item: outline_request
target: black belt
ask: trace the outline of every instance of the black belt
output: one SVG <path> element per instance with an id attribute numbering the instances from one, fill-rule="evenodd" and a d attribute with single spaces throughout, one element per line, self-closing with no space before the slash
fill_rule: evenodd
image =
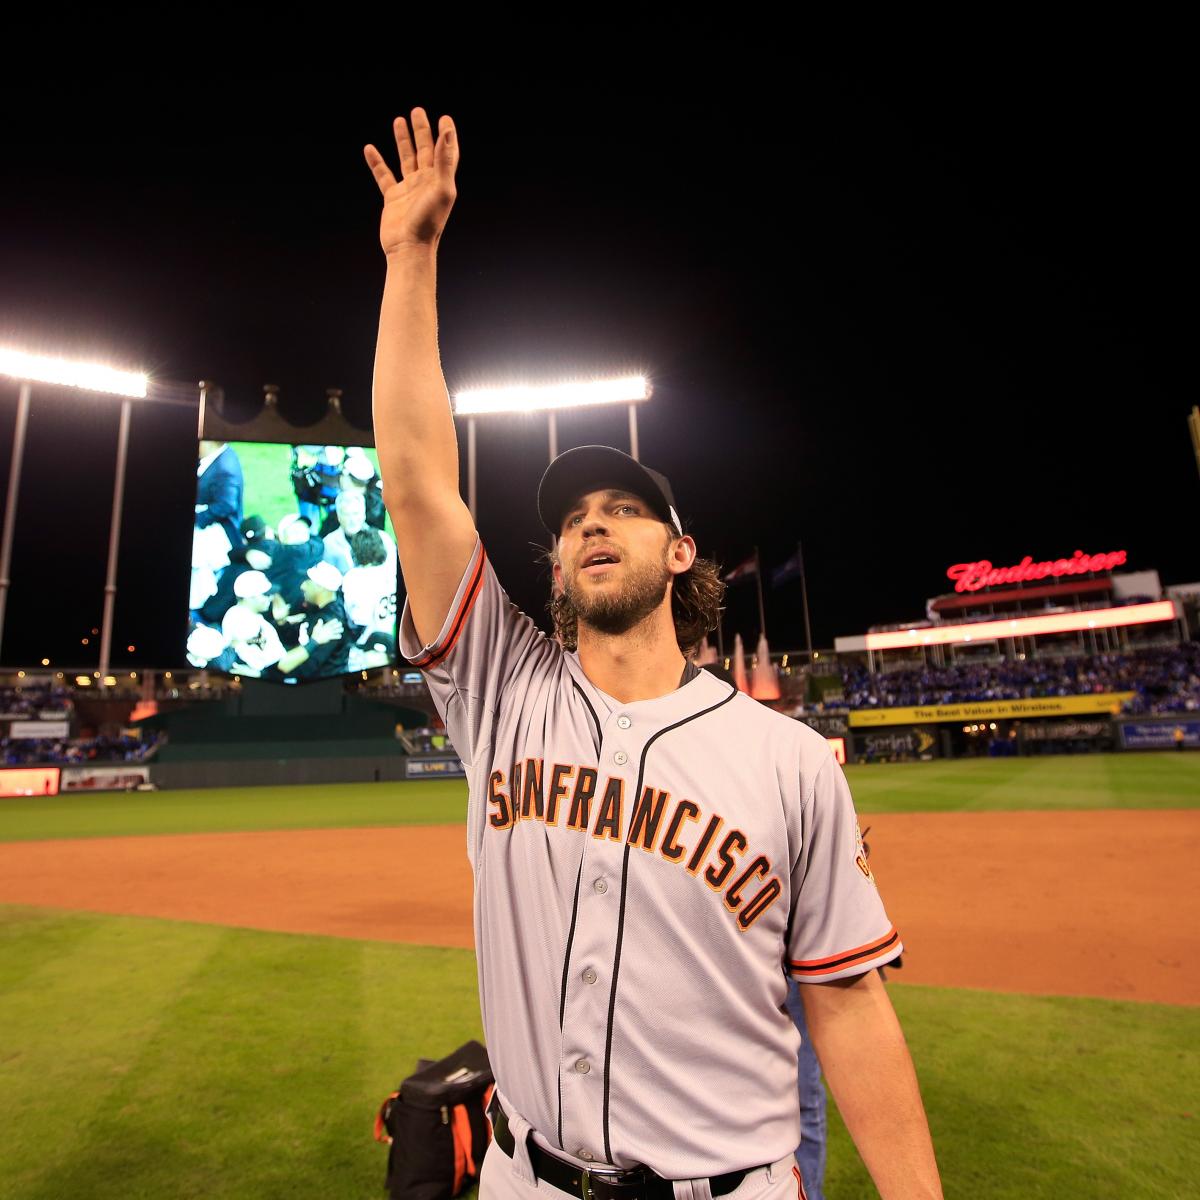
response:
<path id="1" fill-rule="evenodd" d="M 615 1172 L 595 1172 L 577 1167 L 550 1154 L 529 1137 L 527 1147 L 535 1176 L 556 1188 L 585 1200 L 675 1200 L 672 1182 L 643 1167 L 634 1170 Z M 497 1101 L 493 1101 L 493 1133 L 495 1142 L 505 1154 L 512 1158 L 515 1150 L 515 1141 L 502 1108 Z M 711 1177 L 708 1183 L 713 1197 L 724 1195 L 737 1189 L 752 1168 Z"/>

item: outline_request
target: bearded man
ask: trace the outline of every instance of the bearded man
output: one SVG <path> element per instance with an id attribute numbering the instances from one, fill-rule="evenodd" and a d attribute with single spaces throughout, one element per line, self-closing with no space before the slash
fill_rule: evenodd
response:
<path id="1" fill-rule="evenodd" d="M 870 872 L 861 870 L 857 822 L 847 782 L 825 739 L 804 724 L 767 709 L 690 661 L 695 647 L 719 616 L 720 582 L 684 528 L 667 478 L 609 447 L 578 447 L 555 459 L 538 488 L 538 515 L 553 538 L 555 639 L 508 601 L 459 492 L 457 442 L 436 341 L 436 251 L 455 196 L 458 141 L 452 120 L 442 116 L 437 138 L 423 109 L 394 122 L 400 180 L 373 145 L 364 150 L 384 202 L 379 234 L 387 265 L 374 372 L 374 435 L 408 595 L 400 625 L 400 652 L 422 672 L 468 776 L 467 849 L 474 879 L 474 924 L 482 1018 L 496 1084 L 489 1111 L 493 1132 L 478 1181 L 481 1200 L 526 1200 L 543 1193 L 587 1200 L 795 1200 L 803 1191 L 793 1155 L 801 1133 L 795 1070 L 799 1036 L 786 1008 L 789 975 L 801 980 L 811 1035 L 848 1128 L 885 1200 L 941 1197 L 940 1184 L 911 1058 L 876 969 L 901 949 Z"/>

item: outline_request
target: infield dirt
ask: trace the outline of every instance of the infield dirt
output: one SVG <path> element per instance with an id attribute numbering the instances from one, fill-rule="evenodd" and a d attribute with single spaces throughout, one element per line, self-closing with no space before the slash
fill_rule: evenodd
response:
<path id="1" fill-rule="evenodd" d="M 1080 995 L 1200 1005 L 1200 908 L 1194 867 L 1200 847 L 1200 811 L 1106 811 L 873 815 L 863 818 L 873 868 L 888 909 L 905 942 L 904 967 L 889 976 L 897 981 L 1040 994 Z M 52 840 L 0 844 L 0 902 L 171 918 L 250 928 L 472 948 L 472 881 L 465 849 L 465 826 L 450 825 Z"/>

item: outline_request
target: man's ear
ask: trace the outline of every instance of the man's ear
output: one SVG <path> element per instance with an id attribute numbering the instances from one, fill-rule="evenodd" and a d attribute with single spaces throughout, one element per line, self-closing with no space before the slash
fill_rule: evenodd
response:
<path id="1" fill-rule="evenodd" d="M 562 591 L 562 585 L 563 573 L 561 565 L 558 561 L 552 564 L 552 574 L 555 587 L 558 591 Z"/>
<path id="2" fill-rule="evenodd" d="M 668 561 L 668 567 L 673 574 L 682 574 L 691 568 L 697 558 L 697 548 L 693 538 L 689 535 L 685 535 L 680 538 L 674 540 Z"/>

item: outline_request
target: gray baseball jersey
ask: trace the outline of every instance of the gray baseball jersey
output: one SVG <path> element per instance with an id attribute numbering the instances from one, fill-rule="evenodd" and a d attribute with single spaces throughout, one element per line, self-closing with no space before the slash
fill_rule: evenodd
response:
<path id="1" fill-rule="evenodd" d="M 482 1020 L 500 1101 L 517 1131 L 528 1123 L 539 1146 L 582 1167 L 628 1169 L 642 1163 L 666 1178 L 698 1178 L 771 1162 L 793 1151 L 801 1135 L 796 1076 L 799 1035 L 786 1009 L 787 972 L 803 980 L 835 980 L 890 962 L 902 948 L 867 867 L 846 778 L 823 737 L 806 725 L 768 709 L 703 670 L 667 696 L 623 704 L 590 683 L 575 652 L 567 652 L 508 600 L 479 541 L 436 641 L 422 647 L 405 602 L 399 649 L 424 675 L 468 776 L 467 849 L 474 876 L 474 927 Z"/>

